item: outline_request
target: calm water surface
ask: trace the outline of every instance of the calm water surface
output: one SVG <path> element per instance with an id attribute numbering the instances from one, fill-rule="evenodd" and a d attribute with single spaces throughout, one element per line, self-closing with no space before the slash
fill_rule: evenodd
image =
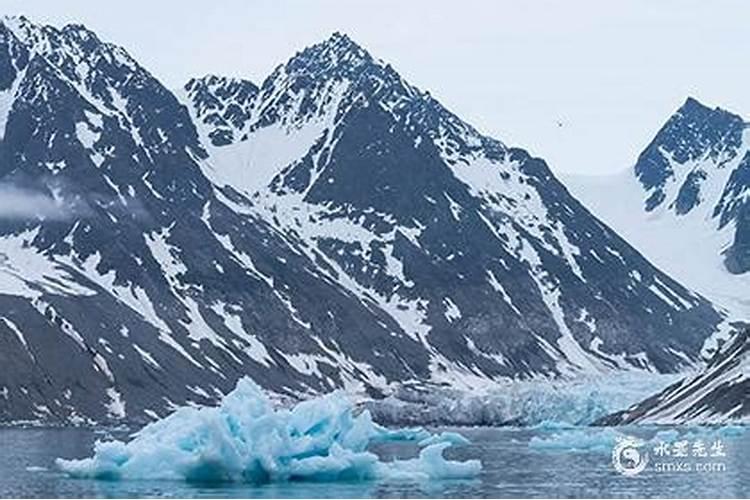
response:
<path id="1" fill-rule="evenodd" d="M 447 456 L 456 459 L 480 458 L 484 469 L 478 479 L 459 481 L 380 481 L 349 483 L 292 483 L 255 486 L 239 484 L 212 486 L 160 481 L 109 481 L 70 479 L 54 469 L 54 458 L 78 458 L 91 455 L 93 441 L 104 436 L 91 430 L 73 429 L 0 429 L 0 497 L 245 497 L 274 498 L 389 497 L 646 497 L 748 498 L 750 492 L 750 432 L 724 439 L 726 447 L 725 470 L 709 472 L 657 472 L 651 466 L 635 477 L 620 476 L 612 467 L 610 454 L 605 451 L 575 452 L 559 451 L 552 453 L 530 450 L 527 442 L 534 436 L 548 438 L 554 431 L 502 428 L 457 429 L 473 441 L 471 446 L 448 450 Z M 401 444 L 375 449 L 385 459 L 415 455 L 416 447 Z M 649 437 L 655 432 L 645 429 L 627 429 L 628 434 Z"/>

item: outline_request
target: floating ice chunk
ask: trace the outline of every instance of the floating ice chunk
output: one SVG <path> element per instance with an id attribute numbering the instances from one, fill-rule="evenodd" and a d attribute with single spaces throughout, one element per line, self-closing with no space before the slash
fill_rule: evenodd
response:
<path id="1" fill-rule="evenodd" d="M 452 444 L 467 443 L 464 438 L 454 433 L 433 436 L 423 429 L 404 429 L 392 431 L 373 423 L 369 411 L 354 414 L 352 403 L 340 392 L 298 404 L 290 410 L 274 409 L 259 387 L 248 379 L 243 379 L 218 407 L 202 408 L 181 408 L 169 416 L 145 427 L 127 443 L 119 441 L 96 442 L 93 457 L 77 460 L 57 460 L 57 466 L 70 476 L 116 480 L 125 479 L 158 479 L 206 482 L 266 482 L 296 480 L 334 481 L 341 480 L 408 477 L 412 479 L 462 478 L 476 476 L 482 467 L 478 459 L 462 462 L 447 461 L 442 452 Z M 370 444 L 385 441 L 416 441 L 423 447 L 418 458 L 385 462 L 367 449 Z"/>
<path id="2" fill-rule="evenodd" d="M 727 438 L 738 438 L 744 434 L 745 428 L 740 425 L 728 425 L 726 426 L 685 426 L 680 429 L 681 433 L 674 429 L 658 432 L 651 441 L 673 441 L 679 439 L 684 439 L 693 440 L 697 439 L 706 440 L 715 440 Z"/>
<path id="3" fill-rule="evenodd" d="M 740 425 L 725 425 L 727 426 L 722 426 L 715 430 L 720 436 L 727 437 L 738 437 L 743 435 L 747 427 Z"/>
<path id="4" fill-rule="evenodd" d="M 48 469 L 46 467 L 38 466 L 29 466 L 25 467 L 25 470 L 29 472 L 46 472 Z"/>
<path id="5" fill-rule="evenodd" d="M 409 480 L 430 479 L 455 479 L 470 478 L 478 475 L 482 467 L 478 460 L 469 460 L 464 462 L 448 461 L 443 457 L 443 451 L 453 443 L 444 441 L 434 443 L 422 449 L 418 458 L 409 460 L 402 460 L 386 463 L 378 463 L 379 476 L 393 478 L 401 478 Z"/>
<path id="6" fill-rule="evenodd" d="M 570 429 L 576 426 L 568 422 L 559 421 L 555 420 L 544 420 L 535 425 L 531 426 L 532 429 L 543 431 L 550 431 L 555 430 Z"/>
<path id="7" fill-rule="evenodd" d="M 550 453 L 563 452 L 585 452 L 610 453 L 614 447 L 618 439 L 624 438 L 626 433 L 635 429 L 622 428 L 622 432 L 613 428 L 575 427 L 569 428 L 549 428 L 550 432 L 548 436 L 533 436 L 528 445 L 531 450 Z M 700 439 L 709 442 L 726 438 L 737 438 L 743 434 L 744 428 L 740 426 L 727 426 L 725 427 L 685 427 L 678 430 L 674 429 L 659 430 L 654 433 L 647 427 L 640 428 L 637 433 L 648 432 L 650 436 L 645 442 L 652 445 L 662 442 L 673 443 L 679 440 L 685 440 L 692 441 Z"/>
<path id="8" fill-rule="evenodd" d="M 553 433 L 547 437 L 533 436 L 528 445 L 531 450 L 546 452 L 611 452 L 618 438 L 623 437 L 623 435 L 610 428 L 598 428 L 585 427 L 581 428 L 573 428 Z"/>
<path id="9" fill-rule="evenodd" d="M 446 443 L 462 445 L 469 444 L 469 440 L 462 435 L 454 432 L 442 432 L 444 433 L 429 436 L 423 439 L 419 442 L 419 446 L 427 446 L 432 445 L 438 443 Z"/>

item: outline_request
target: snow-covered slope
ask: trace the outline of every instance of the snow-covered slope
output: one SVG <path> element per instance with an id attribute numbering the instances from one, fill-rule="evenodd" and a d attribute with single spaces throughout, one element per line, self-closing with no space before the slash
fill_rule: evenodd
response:
<path id="1" fill-rule="evenodd" d="M 718 350 L 704 370 L 699 374 L 684 379 L 661 392 L 627 409 L 602 419 L 599 423 L 606 425 L 615 425 L 635 423 L 682 424 L 713 424 L 731 422 L 750 422 L 750 330 L 746 329 L 734 335 Z"/>
<path id="2" fill-rule="evenodd" d="M 718 108 L 711 109 L 690 98 L 665 124 L 652 142 L 644 151 L 633 168 L 611 177 L 566 177 L 566 184 L 589 208 L 656 264 L 684 284 L 730 310 L 734 317 L 747 319 L 750 315 L 750 262 L 747 254 L 750 231 L 750 128 L 740 117 Z"/>
<path id="3" fill-rule="evenodd" d="M 392 333 L 397 326 L 387 314 L 368 307 L 319 271 L 316 264 L 264 221 L 235 211 L 232 191 L 217 192 L 198 167 L 206 155 L 188 113 L 176 98 L 122 49 L 102 42 L 82 26 L 67 26 L 61 29 L 36 25 L 23 18 L 5 18 L 0 25 L 0 93 L 3 97 L 3 137 L 0 143 L 0 183 L 18 205 L 0 214 L 0 419 L 88 421 L 114 419 L 145 420 L 181 404 L 209 402 L 231 389 L 238 378 L 247 375 L 272 391 L 296 395 L 364 382 L 369 390 L 383 389 L 391 381 L 428 376 L 427 358 L 418 342 Z M 371 345 L 380 346 L 375 357 Z"/>
<path id="4" fill-rule="evenodd" d="M 359 387 L 378 397 L 402 383 L 444 383 L 469 389 L 502 377 L 530 378 L 631 369 L 673 372 L 698 361 L 703 344 L 724 319 L 708 302 L 660 272 L 570 196 L 541 160 L 484 136 L 341 34 L 298 54 L 257 87 L 246 81 L 208 77 L 190 82 L 183 94 L 190 109 L 119 47 L 103 42 L 82 26 L 47 27 L 19 18 L 5 18 L 0 24 L 0 191 L 9 201 L 0 222 L 0 420 L 61 421 L 147 420 L 178 405 L 213 402 L 246 374 L 274 393 L 297 397 L 341 387 Z"/>
<path id="5" fill-rule="evenodd" d="M 184 91 L 209 152 L 203 171 L 219 186 L 230 186 L 247 198 L 247 210 L 268 221 L 295 242 L 338 283 L 370 306 L 385 311 L 406 335 L 423 345 L 430 359 L 431 379 L 455 382 L 456 373 L 464 373 L 467 387 L 487 377 L 592 372 L 631 367 L 668 371 L 692 362 L 721 319 L 708 303 L 654 268 L 624 241 L 588 213 L 553 176 L 543 161 L 477 132 L 426 93 L 406 83 L 390 65 L 376 59 L 346 36 L 336 33 L 329 39 L 297 54 L 264 81 L 252 101 L 236 102 L 226 89 L 239 83 L 216 77 L 189 82 Z M 233 133 L 231 143 L 218 145 L 212 140 L 218 129 L 212 114 L 204 112 L 207 94 L 219 110 L 241 105 L 247 118 Z"/>

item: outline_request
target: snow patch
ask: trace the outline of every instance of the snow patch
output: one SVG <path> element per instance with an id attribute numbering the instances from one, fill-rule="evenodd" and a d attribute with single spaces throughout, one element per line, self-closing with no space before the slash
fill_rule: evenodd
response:
<path id="1" fill-rule="evenodd" d="M 125 402 L 122 398 L 121 394 L 113 387 L 107 389 L 106 393 L 109 400 L 106 406 L 109 416 L 113 418 L 120 419 L 124 418 L 126 415 L 125 406 Z"/>

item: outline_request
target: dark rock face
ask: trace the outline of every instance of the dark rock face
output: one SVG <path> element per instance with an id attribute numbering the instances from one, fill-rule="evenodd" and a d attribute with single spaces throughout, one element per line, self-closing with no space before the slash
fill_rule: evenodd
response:
<path id="1" fill-rule="evenodd" d="M 704 370 L 698 375 L 684 379 L 661 392 L 627 409 L 604 418 L 596 425 L 621 425 L 637 423 L 693 423 L 700 424 L 723 423 L 733 421 L 746 421 L 750 416 L 750 380 L 747 376 L 750 372 L 750 330 L 746 328 L 739 331 L 717 351 Z"/>
<path id="2" fill-rule="evenodd" d="M 433 355 L 438 371 L 470 367 L 469 374 L 481 376 L 551 374 L 570 368 L 637 366 L 666 370 L 680 364 L 675 353 L 690 344 L 693 354 L 706 337 L 699 324 L 719 319 L 709 306 L 657 271 L 620 238 L 594 218 L 557 181 L 543 161 L 477 132 L 430 97 L 402 80 L 391 67 L 376 60 L 344 35 L 334 35 L 330 40 L 300 52 L 263 82 L 240 140 L 227 147 L 210 148 L 210 159 L 219 173 L 215 182 L 232 186 L 254 201 L 254 211 L 285 233 L 301 241 L 307 253 L 330 269 L 331 276 L 352 292 L 390 312 L 408 334 L 422 342 Z M 247 158 L 248 176 L 272 133 L 283 134 L 292 143 L 306 142 L 297 156 L 277 160 L 276 168 L 262 171 L 265 177 L 251 183 L 231 172 L 226 159 Z"/>
<path id="3" fill-rule="evenodd" d="M 10 63 L 17 75 L 0 148 L 3 186 L 21 186 L 53 204 L 58 213 L 2 219 L 2 301 L 7 335 L 2 335 L 4 366 L 16 366 L 0 373 L 0 416 L 4 420 L 33 419 L 100 421 L 110 418 L 144 420 L 187 401 L 205 403 L 231 388 L 238 377 L 249 373 L 264 386 L 281 393 L 330 390 L 350 379 L 366 380 L 372 376 L 372 388 L 388 380 L 426 376 L 426 354 L 412 339 L 392 337 L 393 319 L 370 308 L 321 276 L 314 262 L 305 257 L 264 221 L 233 211 L 231 189 L 218 192 L 202 174 L 200 164 L 206 156 L 185 106 L 120 49 L 101 43 L 85 44 L 79 40 L 95 40 L 94 35 L 72 29 L 39 28 L 22 19 L 6 21 L 5 50 L 16 55 Z M 358 338 L 381 345 L 377 376 L 364 361 L 360 364 L 348 356 L 371 357 L 371 346 Z M 327 353 L 346 343 L 348 353 L 332 359 Z M 54 63 L 86 72 L 64 75 Z"/>
<path id="4" fill-rule="evenodd" d="M 742 274 L 750 271 L 750 204 L 747 200 L 747 191 L 750 186 L 750 151 L 744 157 L 740 165 L 732 174 L 722 196 L 722 201 L 726 201 L 728 215 L 723 216 L 727 220 L 733 217 L 736 225 L 735 236 L 732 246 L 726 252 L 726 266 L 729 271 L 735 274 Z"/>
<path id="5" fill-rule="evenodd" d="M 714 110 L 706 107 L 693 98 L 688 98 L 686 102 L 662 128 L 652 142 L 640 156 L 635 167 L 636 176 L 651 195 L 646 202 L 646 210 L 652 210 L 663 202 L 666 196 L 664 188 L 668 180 L 676 176 L 673 163 L 681 165 L 705 157 L 715 160 L 729 161 L 742 144 L 742 135 L 745 125 L 740 117 L 718 108 Z M 696 203 L 687 204 L 683 203 L 678 210 L 686 214 Z M 695 176 L 687 180 L 688 185 L 695 185 L 697 180 Z M 688 190 L 696 191 L 696 187 L 688 188 Z"/>
<path id="6" fill-rule="evenodd" d="M 185 403 L 210 403 L 245 374 L 276 393 L 297 396 L 360 383 L 374 396 L 403 381 L 475 384 L 497 376 L 522 377 L 635 367 L 672 371 L 697 358 L 702 344 L 722 318 L 712 306 L 658 271 L 573 199 L 541 160 L 482 135 L 342 35 L 307 49 L 279 68 L 258 89 L 250 82 L 213 77 L 193 80 L 186 87 L 187 108 L 122 49 L 103 42 L 80 25 L 51 29 L 16 17 L 0 23 L 0 186 L 19 206 L 0 220 L 0 364 L 0 420 L 66 421 L 146 420 Z"/>
<path id="7" fill-rule="evenodd" d="M 251 81 L 212 76 L 189 80 L 184 89 L 193 104 L 196 115 L 201 121 L 212 128 L 207 135 L 213 145 L 218 146 L 229 145 L 240 138 L 234 136 L 237 131 L 242 129 L 250 118 L 250 106 L 259 89 Z"/>
<path id="8" fill-rule="evenodd" d="M 700 187 L 702 183 L 707 177 L 706 171 L 698 170 L 689 173 L 684 183 L 680 188 L 674 203 L 674 207 L 676 215 L 683 215 L 687 213 L 701 202 L 700 193 Z"/>
<path id="9" fill-rule="evenodd" d="M 735 242 L 726 252 L 726 267 L 732 273 L 741 274 L 750 270 L 747 254 L 748 227 L 744 214 L 748 203 L 746 194 L 750 189 L 750 154 L 748 140 L 748 124 L 740 117 L 720 108 L 712 109 L 701 104 L 691 97 L 665 124 L 652 142 L 641 154 L 634 168 L 635 174 L 646 192 L 645 209 L 650 212 L 665 205 L 679 217 L 688 214 L 702 204 L 710 207 L 710 220 L 717 230 L 724 229 L 731 221 L 736 223 Z"/>

